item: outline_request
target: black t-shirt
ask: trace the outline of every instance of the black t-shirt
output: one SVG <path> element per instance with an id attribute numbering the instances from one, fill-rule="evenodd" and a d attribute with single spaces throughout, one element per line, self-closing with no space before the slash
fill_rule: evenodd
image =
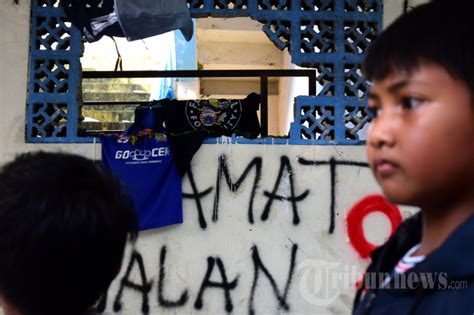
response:
<path id="1" fill-rule="evenodd" d="M 257 114 L 260 102 L 260 96 L 255 93 L 251 93 L 244 99 L 227 99 L 195 100 L 178 101 L 165 99 L 160 101 L 163 106 L 166 130 L 170 146 L 179 175 L 183 176 L 188 169 L 192 158 L 199 148 L 206 137 L 230 136 L 235 133 L 236 135 L 251 138 L 255 138 L 260 134 L 261 130 Z"/>

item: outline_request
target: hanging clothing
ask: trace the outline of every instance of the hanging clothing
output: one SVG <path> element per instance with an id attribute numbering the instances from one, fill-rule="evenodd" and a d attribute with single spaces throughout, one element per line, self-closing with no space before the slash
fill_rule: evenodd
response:
<path id="1" fill-rule="evenodd" d="M 112 11 L 112 12 L 106 15 L 91 19 L 91 23 L 92 34 L 95 36 L 108 31 L 106 30 L 115 24 L 118 23 L 118 17 L 115 11 Z"/>
<path id="2" fill-rule="evenodd" d="M 180 101 L 164 99 L 159 101 L 163 106 L 163 111 L 167 134 L 172 152 L 179 173 L 182 177 L 189 168 L 190 163 L 194 155 L 198 150 L 206 137 L 230 136 L 234 134 L 248 138 L 256 138 L 261 132 L 260 124 L 258 118 L 257 111 L 259 110 L 260 96 L 255 93 L 251 93 L 244 99 L 227 99 L 195 100 Z"/>
<path id="3" fill-rule="evenodd" d="M 191 16 L 185 0 L 79 0 L 61 0 L 61 4 L 66 14 L 73 25 L 81 31 L 87 41 L 92 42 L 96 41 L 105 35 L 110 36 L 125 37 L 130 41 L 141 39 L 161 34 L 178 29 L 182 32 L 184 38 L 188 41 L 192 38 L 194 29 Z"/>
<path id="4" fill-rule="evenodd" d="M 149 104 L 141 105 L 136 108 L 134 122 L 124 133 L 124 137 L 108 136 L 101 137 L 102 147 L 102 163 L 111 170 L 122 182 L 126 191 L 131 195 L 134 201 L 139 223 L 140 230 L 155 228 L 173 224 L 182 223 L 182 201 L 181 178 L 178 174 L 168 143 L 164 134 L 155 137 L 151 134 L 164 133 L 163 120 L 163 108 L 159 102 L 150 102 Z"/>
<path id="5" fill-rule="evenodd" d="M 88 42 L 93 42 L 97 41 L 105 35 L 110 36 L 124 37 L 124 33 L 118 22 L 118 17 L 114 9 L 114 0 L 61 0 L 61 5 L 65 13 L 71 22 L 83 35 Z"/>
<path id="6" fill-rule="evenodd" d="M 165 33 L 176 29 L 180 30 L 186 40 L 189 41 L 193 35 L 193 24 L 186 0 L 116 0 L 116 9 L 119 19 L 120 24 L 128 40 L 131 41 Z"/>
<path id="7" fill-rule="evenodd" d="M 141 136 L 134 144 L 129 137 L 118 138 L 114 136 L 102 136 L 102 163 L 114 173 L 121 181 L 125 190 L 133 199 L 139 223 L 139 229 L 144 230 L 166 226 L 183 222 L 182 209 L 182 201 L 181 178 L 177 172 L 167 141 L 156 137 Z"/>

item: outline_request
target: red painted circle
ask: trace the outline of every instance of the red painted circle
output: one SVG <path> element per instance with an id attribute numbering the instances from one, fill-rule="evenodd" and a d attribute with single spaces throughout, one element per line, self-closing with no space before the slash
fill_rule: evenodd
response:
<path id="1" fill-rule="evenodd" d="M 392 235 L 402 220 L 401 213 L 397 206 L 390 203 L 381 195 L 368 195 L 358 202 L 350 209 L 346 219 L 347 231 L 349 237 L 349 241 L 363 259 L 369 257 L 371 253 L 377 246 L 371 243 L 366 239 L 363 228 L 363 221 L 367 215 L 373 212 L 381 212 L 387 216 L 391 225 L 391 230 L 390 235 Z"/>

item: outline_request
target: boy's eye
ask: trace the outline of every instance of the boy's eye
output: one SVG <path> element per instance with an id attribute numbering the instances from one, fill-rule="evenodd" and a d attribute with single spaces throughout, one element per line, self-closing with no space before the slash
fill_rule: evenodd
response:
<path id="1" fill-rule="evenodd" d="M 425 102 L 425 100 L 417 97 L 413 97 L 409 96 L 410 97 L 403 97 L 401 100 L 401 104 L 404 109 L 412 109 L 420 105 Z"/>

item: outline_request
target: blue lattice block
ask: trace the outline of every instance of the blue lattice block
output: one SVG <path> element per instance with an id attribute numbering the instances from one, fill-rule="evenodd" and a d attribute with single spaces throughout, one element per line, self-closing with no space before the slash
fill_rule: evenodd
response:
<path id="1" fill-rule="evenodd" d="M 290 0 L 258 0 L 258 10 L 290 10 L 291 8 L 291 4 Z"/>
<path id="2" fill-rule="evenodd" d="M 301 0 L 301 7 L 303 10 L 316 12 L 319 11 L 334 11 L 335 5 L 335 1 L 333 0 Z"/>
<path id="3" fill-rule="evenodd" d="M 370 121 L 370 114 L 367 110 L 367 107 L 364 105 L 346 105 L 345 108 L 344 120 L 345 126 L 345 139 L 359 142 L 360 141 L 366 140 L 366 133 L 369 121 Z"/>
<path id="4" fill-rule="evenodd" d="M 350 53 L 363 54 L 370 45 L 370 44 L 376 37 L 378 32 L 377 23 L 369 21 L 346 21 L 344 24 L 345 46 L 345 52 Z"/>
<path id="5" fill-rule="evenodd" d="M 56 7 L 56 8 L 60 6 L 60 1 L 58 0 L 33 0 L 32 3 L 32 7 Z"/>
<path id="6" fill-rule="evenodd" d="M 192 16 L 196 18 L 209 17 L 207 16 L 218 17 L 231 17 L 246 16 L 250 16 L 249 7 L 257 0 L 187 0 Z"/>
<path id="7" fill-rule="evenodd" d="M 367 93 L 369 88 L 367 83 L 362 74 L 361 68 L 361 64 L 344 64 L 344 96 L 348 97 L 352 97 L 363 98 Z"/>
<path id="8" fill-rule="evenodd" d="M 317 96 L 334 96 L 335 92 L 334 64 L 326 63 L 328 64 L 322 64 L 316 65 L 315 69 L 317 74 L 316 79 L 318 85 L 317 88 Z"/>
<path id="9" fill-rule="evenodd" d="M 295 119 L 291 126 L 291 130 L 290 132 L 292 140 L 298 139 L 298 141 L 303 143 L 309 140 L 313 143 L 319 143 L 324 144 L 335 140 L 335 121 L 336 117 L 335 106 L 327 104 L 322 105 L 320 102 L 326 103 L 325 98 L 319 97 L 300 96 L 296 98 L 296 106 Z"/>
<path id="10" fill-rule="evenodd" d="M 35 26 L 36 24 L 35 33 L 34 48 L 37 50 L 70 50 L 70 29 L 71 25 L 70 22 L 65 22 L 63 17 L 49 16 L 37 16 L 34 20 Z"/>
<path id="11" fill-rule="evenodd" d="M 187 0 L 188 5 L 190 9 L 193 13 L 197 13 L 198 10 L 200 10 L 204 9 L 204 1 L 202 0 Z"/>
<path id="12" fill-rule="evenodd" d="M 30 68 L 29 75 L 27 132 L 26 137 L 29 142 L 77 142 L 77 125 L 80 115 L 80 108 L 77 103 L 77 99 L 80 98 L 80 58 L 82 51 L 80 34 L 67 20 L 58 0 L 32 0 L 32 18 L 30 38 Z"/>
<path id="13" fill-rule="evenodd" d="M 38 59 L 35 61 L 34 82 L 34 93 L 68 93 L 68 83 L 69 61 L 65 60 Z"/>
<path id="14" fill-rule="evenodd" d="M 232 1 L 224 0 L 215 0 L 214 5 L 214 9 L 227 9 L 231 10 L 236 9 L 247 9 L 248 7 L 248 0 L 230 0 Z"/>
<path id="15" fill-rule="evenodd" d="M 31 105 L 30 106 L 30 114 L 31 120 L 29 126 L 29 130 L 34 137 L 46 138 L 51 137 L 67 137 L 68 105 L 65 103 L 36 103 Z"/>
<path id="16" fill-rule="evenodd" d="M 305 53 L 332 53 L 336 51 L 334 28 L 334 21 L 317 21 L 313 20 L 309 21 L 303 20 L 300 27 L 301 31 L 301 51 Z"/>
<path id="17" fill-rule="evenodd" d="M 286 47 L 290 47 L 290 21 L 280 20 L 271 20 L 267 21 L 262 19 L 260 22 L 264 23 L 263 30 L 269 38 L 278 48 L 282 50 Z"/>
<path id="18" fill-rule="evenodd" d="M 344 0 L 344 10 L 347 12 L 352 12 L 373 13 L 380 12 L 382 8 L 380 7 L 382 6 L 380 1 L 378 0 Z"/>

